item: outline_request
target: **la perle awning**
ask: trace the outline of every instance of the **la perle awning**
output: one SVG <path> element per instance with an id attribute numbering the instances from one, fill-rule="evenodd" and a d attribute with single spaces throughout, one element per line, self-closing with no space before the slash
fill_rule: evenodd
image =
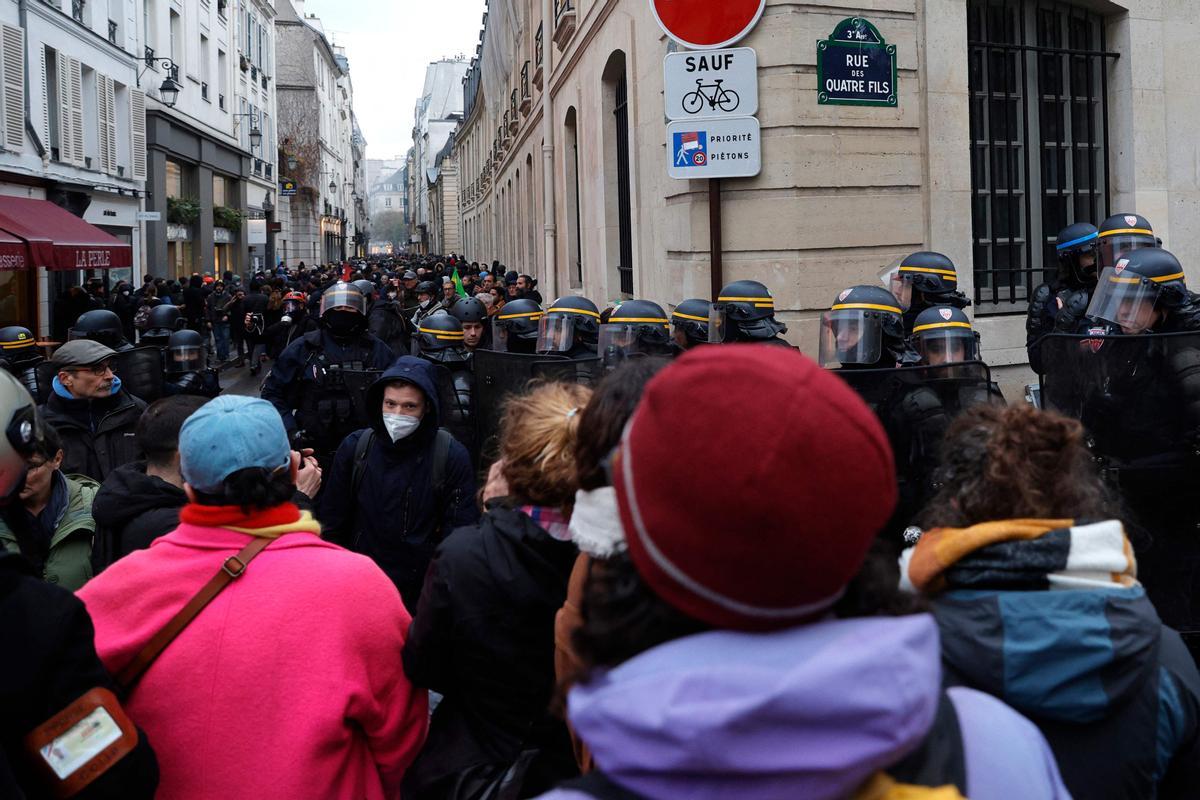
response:
<path id="1" fill-rule="evenodd" d="M 55 270 L 127 268 L 132 266 L 132 247 L 62 208 L 48 201 L 0 195 L 0 234 L 10 234 L 0 238 L 0 269 L 18 269 L 28 266 L 41 266 Z M 15 242 L 23 252 L 24 263 L 17 264 Z"/>

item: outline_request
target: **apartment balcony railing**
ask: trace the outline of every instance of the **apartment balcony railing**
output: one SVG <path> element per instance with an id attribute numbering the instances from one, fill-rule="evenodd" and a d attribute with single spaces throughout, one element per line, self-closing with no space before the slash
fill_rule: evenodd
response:
<path id="1" fill-rule="evenodd" d="M 560 50 L 564 49 L 576 30 L 576 10 L 574 0 L 555 0 L 555 21 L 554 42 Z"/>
<path id="2" fill-rule="evenodd" d="M 119 32 L 119 27 L 117 22 L 110 19 L 108 22 L 108 40 L 113 44 L 119 46 L 118 40 Z"/>
<path id="3" fill-rule="evenodd" d="M 530 62 L 526 60 L 521 72 L 521 88 L 520 111 L 522 115 L 526 116 L 530 113 L 532 106 L 532 98 L 530 86 Z"/>
<path id="4" fill-rule="evenodd" d="M 541 91 L 543 84 L 544 43 L 543 25 L 539 24 L 535 37 L 535 68 L 533 76 L 533 82 Z"/>

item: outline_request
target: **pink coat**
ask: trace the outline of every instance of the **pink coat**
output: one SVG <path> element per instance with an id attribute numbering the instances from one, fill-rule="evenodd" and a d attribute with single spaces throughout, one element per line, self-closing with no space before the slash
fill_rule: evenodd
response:
<path id="1" fill-rule="evenodd" d="M 401 779 L 422 745 L 427 727 L 427 693 L 413 689 L 404 673 L 400 655 L 411 620 L 393 584 L 368 558 L 352 554 L 307 532 L 284 534 L 251 562 L 246 571 L 205 608 L 145 673 L 126 705 L 131 717 L 144 728 L 157 755 L 161 771 L 160 797 L 182 800 L 189 798 L 310 798 L 322 800 L 398 797 Z M 97 652 L 114 674 L 213 576 L 225 559 L 249 543 L 246 533 L 183 524 L 145 549 L 120 560 L 78 591 L 95 624 Z"/>

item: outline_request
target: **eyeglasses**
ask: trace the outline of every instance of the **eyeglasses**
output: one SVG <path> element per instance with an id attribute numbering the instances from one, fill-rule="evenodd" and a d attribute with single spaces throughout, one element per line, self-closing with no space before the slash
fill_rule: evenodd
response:
<path id="1" fill-rule="evenodd" d="M 101 362 L 101 363 L 89 366 L 77 367 L 72 368 L 66 371 L 75 373 L 86 372 L 97 377 L 101 377 L 111 371 L 111 365 L 107 362 Z"/>

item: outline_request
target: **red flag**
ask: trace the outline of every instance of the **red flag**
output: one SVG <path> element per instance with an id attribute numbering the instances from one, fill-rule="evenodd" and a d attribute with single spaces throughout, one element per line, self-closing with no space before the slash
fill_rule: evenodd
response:
<path id="1" fill-rule="evenodd" d="M 352 274 L 352 267 L 347 263 L 343 265 L 342 276 L 342 282 L 349 282 Z"/>

